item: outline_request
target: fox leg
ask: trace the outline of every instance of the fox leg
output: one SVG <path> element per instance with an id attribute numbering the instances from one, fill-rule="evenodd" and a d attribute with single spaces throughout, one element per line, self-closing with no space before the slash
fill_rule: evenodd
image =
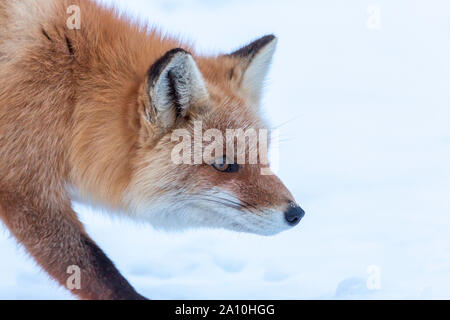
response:
<path id="1" fill-rule="evenodd" d="M 74 269 L 79 270 L 79 286 L 71 291 L 81 299 L 122 299 L 128 300 L 146 299 L 137 293 L 103 252 L 85 232 L 83 226 L 70 206 L 70 202 L 59 208 L 40 208 L 26 204 L 19 199 L 5 196 L 0 193 L 0 217 L 8 228 L 17 239 L 46 271 L 62 285 L 65 286 Z"/>

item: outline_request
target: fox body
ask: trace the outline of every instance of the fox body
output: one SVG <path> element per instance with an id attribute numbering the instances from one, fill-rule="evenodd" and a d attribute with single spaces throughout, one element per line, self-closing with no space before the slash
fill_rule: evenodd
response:
<path id="1" fill-rule="evenodd" d="M 173 131 L 181 128 L 193 133 L 194 121 L 201 121 L 204 129 L 213 128 L 222 132 L 230 128 L 266 128 L 258 111 L 263 82 L 276 46 L 275 36 L 266 36 L 233 53 L 209 57 L 196 55 L 193 50 L 175 39 L 165 38 L 154 30 L 132 23 L 112 10 L 88 0 L 0 0 L 0 218 L 15 237 L 47 272 L 62 285 L 66 284 L 68 267 L 74 265 L 80 268 L 81 287 L 72 292 L 82 299 L 143 299 L 116 269 L 113 264 L 87 234 L 72 208 L 71 201 L 80 200 L 167 229 L 179 229 L 195 227 L 215 227 L 267 235 L 278 233 L 295 225 L 304 214 L 284 185 L 275 175 L 261 175 L 261 164 L 238 165 L 231 163 L 174 164 L 170 156 L 176 143 L 172 138 Z M 80 28 L 68 28 L 68 8 L 75 5 L 81 14 Z"/>

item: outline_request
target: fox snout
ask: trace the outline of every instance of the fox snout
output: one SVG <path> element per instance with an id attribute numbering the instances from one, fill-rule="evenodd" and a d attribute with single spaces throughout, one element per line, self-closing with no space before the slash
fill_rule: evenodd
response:
<path id="1" fill-rule="evenodd" d="M 284 214 L 285 218 L 285 219 L 289 225 L 293 227 L 299 224 L 299 223 L 305 215 L 305 211 L 299 206 L 293 202 L 289 202 L 288 208 L 287 209 Z"/>

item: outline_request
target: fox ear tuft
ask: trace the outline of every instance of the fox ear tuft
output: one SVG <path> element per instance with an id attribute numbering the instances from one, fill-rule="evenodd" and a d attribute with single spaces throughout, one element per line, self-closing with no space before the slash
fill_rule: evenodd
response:
<path id="1" fill-rule="evenodd" d="M 190 107 L 208 99 L 208 93 L 203 78 L 199 69 L 191 54 L 181 48 L 177 48 L 169 51 L 152 65 L 148 72 L 148 92 L 150 100 L 150 106 L 153 112 L 147 114 L 153 114 L 155 119 L 148 119 L 155 123 L 164 128 L 170 128 L 178 118 L 186 116 Z"/>
<path id="2" fill-rule="evenodd" d="M 273 35 L 266 35 L 229 55 L 229 56 L 240 59 L 237 66 L 240 72 L 234 72 L 231 74 L 239 74 L 239 88 L 252 104 L 259 104 L 262 94 L 262 90 L 264 85 L 264 81 L 267 75 L 276 48 L 277 38 Z"/>

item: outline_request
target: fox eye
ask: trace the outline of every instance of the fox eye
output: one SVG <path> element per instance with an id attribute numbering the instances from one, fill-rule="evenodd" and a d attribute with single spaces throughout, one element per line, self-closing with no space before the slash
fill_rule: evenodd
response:
<path id="1" fill-rule="evenodd" d="M 223 157 L 223 159 L 217 159 L 212 165 L 212 167 L 218 171 L 226 173 L 234 173 L 239 171 L 239 165 L 235 163 L 230 164 L 225 162 L 227 162 L 227 161 L 226 157 Z"/>

